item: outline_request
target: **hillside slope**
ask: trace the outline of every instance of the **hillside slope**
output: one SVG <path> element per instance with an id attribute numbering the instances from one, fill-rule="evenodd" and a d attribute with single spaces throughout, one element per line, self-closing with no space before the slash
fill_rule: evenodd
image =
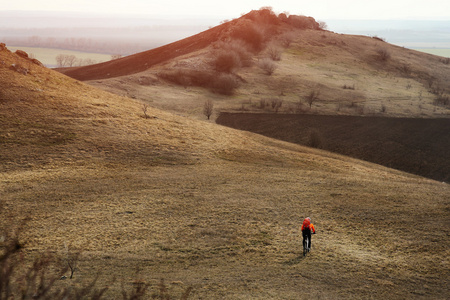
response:
<path id="1" fill-rule="evenodd" d="M 448 278 L 450 268 L 448 235 L 449 185 L 406 174 L 368 163 L 195 120 L 151 108 L 144 114 L 142 103 L 105 92 L 35 64 L 2 48 L 0 53 L 0 171 L 1 214 L 0 225 L 5 238 L 20 228 L 21 257 L 25 262 L 50 252 L 61 260 L 53 265 L 54 270 L 63 269 L 68 254 L 81 252 L 73 279 L 57 281 L 56 286 L 79 287 L 99 275 L 98 286 L 109 286 L 106 299 L 121 297 L 122 286 L 131 287 L 140 282 L 149 282 L 155 290 L 161 277 L 166 280 L 170 294 L 178 299 L 188 286 L 193 287 L 190 299 L 287 299 L 320 298 L 346 299 L 431 297 L 445 299 L 449 293 Z M 305 259 L 300 254 L 300 223 L 305 216 L 311 216 L 319 233 L 314 236 L 312 253 Z"/>
<path id="2" fill-rule="evenodd" d="M 69 76 L 79 80 L 91 80 L 109 78 L 134 74 L 144 71 L 156 64 L 164 62 L 182 55 L 197 51 L 204 48 L 209 45 L 212 41 L 216 41 L 224 25 L 213 28 L 204 32 L 182 40 L 147 51 L 128 56 L 111 61 L 88 66 L 68 68 L 60 68 L 59 71 Z"/>
<path id="3" fill-rule="evenodd" d="M 349 115 L 375 115 L 397 117 L 448 118 L 450 114 L 450 59 L 432 55 L 392 45 L 377 37 L 345 35 L 323 30 L 315 20 L 307 17 L 278 15 L 266 10 L 251 12 L 239 18 L 175 43 L 118 60 L 86 67 L 61 70 L 65 74 L 81 80 L 89 80 L 90 84 L 121 95 L 125 95 L 146 101 L 154 106 L 202 118 L 202 106 L 206 99 L 214 99 L 215 111 L 236 111 Z"/>

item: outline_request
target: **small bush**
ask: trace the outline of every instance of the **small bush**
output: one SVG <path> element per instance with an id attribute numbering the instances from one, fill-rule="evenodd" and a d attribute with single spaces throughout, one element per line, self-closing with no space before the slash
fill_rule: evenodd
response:
<path id="1" fill-rule="evenodd" d="M 322 21 L 318 21 L 318 28 L 321 30 L 327 30 L 328 28 L 328 24 L 327 26 L 326 22 Z"/>
<path id="2" fill-rule="evenodd" d="M 288 32 L 279 36 L 278 39 L 283 47 L 288 48 L 295 39 L 295 33 L 293 32 Z"/>
<path id="3" fill-rule="evenodd" d="M 266 75 L 272 75 L 274 71 L 275 71 L 277 67 L 275 63 L 270 59 L 267 58 L 261 59 L 258 65 L 264 71 Z"/>
<path id="4" fill-rule="evenodd" d="M 151 118 L 150 117 L 147 112 L 148 110 L 148 105 L 144 103 L 143 103 L 141 108 L 144 114 L 144 118 L 149 119 L 147 118 Z"/>
<path id="5" fill-rule="evenodd" d="M 213 63 L 216 71 L 230 73 L 237 69 L 241 67 L 241 63 L 239 55 L 236 52 L 232 51 L 220 50 L 222 51 L 217 52 Z"/>
<path id="6" fill-rule="evenodd" d="M 306 113 L 308 110 L 307 106 L 306 108 L 305 105 L 301 102 L 303 101 L 299 101 L 296 103 L 295 112 L 299 114 Z"/>
<path id="7" fill-rule="evenodd" d="M 260 109 L 264 109 L 266 106 L 266 100 L 264 99 L 260 99 L 259 104 L 260 104 L 259 107 Z"/>
<path id="8" fill-rule="evenodd" d="M 269 45 L 266 51 L 269 58 L 273 60 L 274 61 L 280 61 L 281 59 L 281 53 L 282 53 L 281 49 L 277 46 L 272 44 L 273 45 Z"/>
<path id="9" fill-rule="evenodd" d="M 431 76 L 429 76 L 426 81 L 428 86 L 428 88 L 432 88 L 433 85 L 435 81 L 435 78 Z"/>
<path id="10" fill-rule="evenodd" d="M 378 48 L 376 51 L 377 55 L 377 59 L 380 61 L 384 62 L 390 59 L 391 56 L 389 52 L 386 48 Z"/>
<path id="11" fill-rule="evenodd" d="M 271 105 L 273 110 L 275 110 L 275 112 L 278 112 L 281 107 L 283 103 L 283 100 L 274 98 L 275 99 L 271 99 Z"/>
<path id="12" fill-rule="evenodd" d="M 449 106 L 450 104 L 450 99 L 448 95 L 438 95 L 435 100 L 435 105 L 445 106 Z"/>
<path id="13" fill-rule="evenodd" d="M 266 25 L 277 25 L 280 23 L 280 19 L 277 16 L 273 11 L 272 7 L 266 6 L 268 7 L 262 7 L 258 10 L 253 11 L 248 14 L 247 15 L 248 18 L 256 22 Z"/>
<path id="14" fill-rule="evenodd" d="M 443 96 L 445 92 L 445 90 L 438 85 L 437 84 L 431 87 L 430 88 L 429 92 L 433 94 L 438 96 L 439 97 Z"/>
<path id="15" fill-rule="evenodd" d="M 214 73 L 210 71 L 204 70 L 196 70 L 179 68 L 179 69 L 164 70 L 157 75 L 163 79 L 179 85 L 186 86 L 196 86 L 207 87 L 211 85 L 212 79 Z"/>
<path id="16" fill-rule="evenodd" d="M 315 19 L 311 17 L 302 16 L 294 15 L 290 15 L 288 18 L 287 23 L 297 28 L 304 29 L 316 29 L 314 30 L 320 29 L 319 23 L 315 21 Z"/>
<path id="17" fill-rule="evenodd" d="M 249 50 L 245 42 L 244 42 L 240 40 L 236 40 L 226 44 L 221 48 L 227 51 L 232 51 L 236 53 L 239 57 L 240 61 L 242 67 L 248 67 L 252 65 L 252 55 Z"/>
<path id="18" fill-rule="evenodd" d="M 309 138 L 309 146 L 315 148 L 322 148 L 323 146 L 323 139 L 321 134 L 317 130 L 313 129 L 310 133 Z"/>
<path id="19" fill-rule="evenodd" d="M 409 65 L 405 64 L 404 64 L 399 67 L 400 72 L 404 75 L 404 76 L 409 77 L 412 71 L 411 72 L 411 68 Z"/>
<path id="20" fill-rule="evenodd" d="M 261 30 L 255 26 L 251 20 L 244 19 L 233 27 L 231 31 L 230 36 L 235 39 L 239 39 L 243 41 L 248 44 L 249 48 L 254 52 L 260 52 L 264 47 L 264 36 Z"/>
<path id="21" fill-rule="evenodd" d="M 377 36 L 372 36 L 372 38 L 382 42 L 385 42 L 385 39 Z"/>
<path id="22" fill-rule="evenodd" d="M 212 86 L 212 90 L 215 92 L 225 95 L 231 95 L 238 86 L 238 82 L 236 79 L 232 74 L 220 73 L 219 75 L 215 77 Z"/>
<path id="23" fill-rule="evenodd" d="M 442 63 L 447 65 L 450 64 L 450 58 L 444 58 L 440 59 L 440 63 L 441 61 Z"/>

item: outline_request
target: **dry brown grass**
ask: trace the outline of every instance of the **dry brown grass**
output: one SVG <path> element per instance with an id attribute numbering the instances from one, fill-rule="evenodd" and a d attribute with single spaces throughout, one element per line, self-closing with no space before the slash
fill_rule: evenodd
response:
<path id="1" fill-rule="evenodd" d="M 0 54 L 1 65 L 0 136 L 1 156 L 0 190 L 3 207 L 0 223 L 2 230 L 11 231 L 24 219 L 25 224 L 19 235 L 24 258 L 31 259 L 47 251 L 57 256 L 64 256 L 66 244 L 73 251 L 81 251 L 79 269 L 73 280 L 57 281 L 61 285 L 80 285 L 91 280 L 100 272 L 99 285 L 110 285 L 108 298 L 119 297 L 122 281 L 127 287 L 139 280 L 156 284 L 164 277 L 171 294 L 179 298 L 189 285 L 193 287 L 191 299 L 221 299 L 382 298 L 447 297 L 449 266 L 448 218 L 450 189 L 447 185 L 356 160 L 182 117 L 153 108 L 148 111 L 150 118 L 144 118 L 140 102 L 104 92 L 49 70 L 32 65 L 27 76 L 8 69 L 9 65 L 21 59 L 3 50 Z M 301 257 L 299 224 L 305 216 L 311 216 L 318 232 L 314 237 L 312 254 L 305 259 Z M 162 89 L 158 97 L 172 97 L 183 88 Z M 184 91 L 189 99 L 197 90 Z"/>
<path id="2" fill-rule="evenodd" d="M 201 70 L 208 59 L 207 53 L 214 51 L 207 48 L 199 52 L 194 52 L 163 64 L 157 65 L 144 72 L 119 78 L 88 82 L 93 85 L 120 94 L 127 94 L 151 103 L 153 106 L 170 110 L 202 119 L 201 106 L 207 98 L 215 98 L 216 111 L 235 111 L 242 108 L 243 103 L 252 102 L 244 105 L 247 111 L 259 112 L 258 103 L 260 99 L 283 96 L 284 105 L 280 112 L 293 113 L 300 100 L 307 106 L 306 99 L 312 90 L 319 89 L 321 97 L 307 112 L 319 114 L 348 115 L 375 115 L 397 117 L 441 118 L 450 116 L 449 106 L 436 105 L 437 95 L 432 93 L 437 89 L 446 91 L 446 96 L 450 91 L 450 68 L 448 64 L 444 64 L 439 57 L 395 46 L 370 37 L 345 35 L 325 31 L 307 30 L 291 31 L 293 39 L 289 46 L 283 50 L 281 61 L 277 62 L 277 69 L 272 76 L 268 77 L 254 64 L 235 71 L 242 79 L 240 87 L 233 93 L 233 97 L 216 95 L 206 89 L 191 87 L 177 89 L 163 81 L 157 82 L 150 86 L 134 84 L 139 76 L 150 76 L 175 65 L 187 66 L 194 70 Z M 389 60 L 379 61 L 377 50 L 384 49 L 390 54 Z M 267 55 L 263 52 L 253 57 L 254 62 Z M 344 89 L 343 86 L 351 86 L 353 89 Z"/>

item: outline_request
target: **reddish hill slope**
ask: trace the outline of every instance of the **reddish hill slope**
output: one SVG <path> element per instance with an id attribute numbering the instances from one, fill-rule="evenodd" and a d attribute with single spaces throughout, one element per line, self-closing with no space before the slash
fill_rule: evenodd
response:
<path id="1" fill-rule="evenodd" d="M 128 56 L 118 59 L 98 64 L 80 67 L 57 69 L 61 72 L 73 78 L 84 81 L 98 79 L 110 78 L 133 74 L 144 71 L 156 64 L 164 62 L 177 57 L 206 47 L 212 42 L 217 40 L 221 32 L 228 25 L 224 24 L 193 36 L 170 44 L 147 51 Z"/>
<path id="2" fill-rule="evenodd" d="M 57 69 L 61 72 L 71 77 L 82 81 L 100 79 L 111 78 L 138 73 L 146 70 L 153 66 L 170 60 L 183 55 L 198 51 L 205 48 L 215 42 L 220 41 L 228 41 L 230 37 L 245 39 L 251 43 L 258 43 L 259 35 L 260 31 L 264 31 L 270 35 L 274 35 L 289 27 L 315 29 L 319 29 L 319 24 L 311 17 L 298 16 L 292 15 L 288 17 L 284 14 L 277 16 L 269 9 L 264 9 L 253 11 L 241 17 L 212 28 L 198 34 L 170 44 L 147 51 L 128 56 L 120 59 L 88 66 Z"/>

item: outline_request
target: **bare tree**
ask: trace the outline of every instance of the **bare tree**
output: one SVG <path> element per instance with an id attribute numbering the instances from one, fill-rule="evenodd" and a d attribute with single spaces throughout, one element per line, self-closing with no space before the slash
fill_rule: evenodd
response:
<path id="1" fill-rule="evenodd" d="M 73 67 L 75 64 L 77 60 L 76 56 L 74 55 L 66 55 L 66 60 L 68 68 L 69 67 Z"/>
<path id="2" fill-rule="evenodd" d="M 68 266 L 70 270 L 70 279 L 73 279 L 74 272 L 78 270 L 77 266 L 79 253 L 73 253 L 69 251 L 69 247 L 65 241 L 64 245 L 65 249 L 65 259 Z M 66 278 L 64 276 L 60 278 L 62 279 Z"/>
<path id="3" fill-rule="evenodd" d="M 76 56 L 74 55 L 62 54 L 58 54 L 56 57 L 57 66 L 60 67 L 74 67 L 77 62 L 78 61 Z"/>
<path id="4" fill-rule="evenodd" d="M 63 54 L 58 54 L 56 57 L 57 66 L 60 67 L 64 67 L 65 61 L 65 55 Z"/>
<path id="5" fill-rule="evenodd" d="M 318 21 L 319 27 L 319 29 L 323 30 L 327 30 L 328 28 L 328 24 L 327 26 L 326 22 L 322 21 Z"/>
<path id="6" fill-rule="evenodd" d="M 210 99 L 209 99 L 205 101 L 204 106 L 203 112 L 205 116 L 206 116 L 209 121 L 213 111 L 213 101 Z"/>
<path id="7" fill-rule="evenodd" d="M 120 54 L 112 54 L 111 56 L 111 60 L 115 60 L 120 58 L 123 56 Z"/>
<path id="8" fill-rule="evenodd" d="M 278 112 L 281 107 L 283 103 L 283 100 L 275 98 L 273 98 L 271 99 L 271 103 L 272 109 L 276 112 Z"/>
<path id="9" fill-rule="evenodd" d="M 306 100 L 306 101 L 309 105 L 311 109 L 313 103 L 317 100 L 318 100 L 318 97 L 320 93 L 321 92 L 317 90 L 313 90 L 307 95 Z"/>
<path id="10" fill-rule="evenodd" d="M 81 59 L 81 58 L 77 60 L 77 65 L 79 66 L 83 66 L 92 65 L 97 63 L 96 61 L 90 58 Z"/>
<path id="11" fill-rule="evenodd" d="M 149 117 L 148 113 L 147 115 L 148 105 L 144 103 L 142 105 L 142 110 L 144 114 L 144 116 L 147 120 Z"/>

